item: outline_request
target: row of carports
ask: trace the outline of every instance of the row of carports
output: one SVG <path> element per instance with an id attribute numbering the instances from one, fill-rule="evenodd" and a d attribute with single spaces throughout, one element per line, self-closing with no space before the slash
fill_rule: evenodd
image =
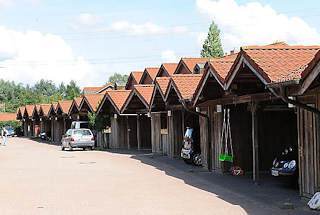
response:
<path id="1" fill-rule="evenodd" d="M 225 110 L 230 109 L 230 122 L 233 144 L 234 164 L 239 165 L 246 173 L 252 173 L 253 181 L 258 182 L 262 173 L 269 171 L 275 156 L 288 146 L 298 147 L 298 154 L 300 195 L 309 197 L 320 189 L 319 129 L 318 120 L 320 101 L 319 75 L 320 69 L 320 46 L 289 46 L 283 42 L 266 46 L 242 47 L 239 53 L 217 58 L 207 59 L 205 64 L 196 63 L 191 71 L 177 69 L 187 65 L 182 58 L 173 74 L 159 73 L 153 80 L 151 84 L 137 83 L 127 84 L 127 90 L 109 90 L 102 94 L 89 94 L 82 98 L 76 98 L 72 101 L 62 101 L 47 105 L 40 105 L 21 107 L 18 111 L 18 118 L 23 121 L 26 136 L 33 136 L 42 131 L 51 131 L 52 141 L 59 142 L 63 133 L 70 127 L 71 121 L 80 120 L 88 120 L 88 112 L 110 116 L 111 128 L 109 148 L 142 149 L 151 149 L 153 153 L 164 154 L 172 158 L 180 156 L 184 133 L 186 127 L 200 127 L 200 142 L 203 165 L 211 171 L 224 172 L 229 168 L 228 164 L 219 160 L 219 154 L 226 153 L 221 138 Z"/>

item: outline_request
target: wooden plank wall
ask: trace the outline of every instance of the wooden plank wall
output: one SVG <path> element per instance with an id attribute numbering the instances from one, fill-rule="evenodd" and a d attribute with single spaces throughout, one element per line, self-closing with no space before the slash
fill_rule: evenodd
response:
<path id="1" fill-rule="evenodd" d="M 319 188 L 318 173 L 319 175 L 319 164 L 318 149 L 319 149 L 316 136 L 316 118 L 313 113 L 302 109 L 298 109 L 298 127 L 299 137 L 298 141 L 299 153 L 299 158 L 300 194 L 302 196 L 310 198 Z"/>
<path id="2" fill-rule="evenodd" d="M 202 163 L 203 167 L 208 167 L 208 150 L 207 152 L 208 146 L 208 127 L 207 118 L 203 117 L 199 117 L 200 133 L 200 145 L 201 151 Z M 208 114 L 208 107 L 206 108 L 201 108 L 201 113 L 206 114 Z"/>
<path id="3" fill-rule="evenodd" d="M 128 149 L 136 149 L 138 148 L 137 133 L 137 117 L 135 116 L 129 116 L 127 117 L 128 129 Z"/>
<path id="4" fill-rule="evenodd" d="M 140 139 L 141 149 L 151 149 L 151 119 L 148 117 L 144 115 L 142 115 L 139 117 L 140 123 Z"/>
<path id="5" fill-rule="evenodd" d="M 161 114 L 159 113 L 152 113 L 151 118 L 151 131 L 152 149 L 152 153 L 161 154 L 162 154 L 161 129 Z"/>
<path id="6" fill-rule="evenodd" d="M 223 119 L 223 113 L 214 112 L 214 109 L 212 108 L 211 116 L 212 118 L 212 135 L 211 133 L 212 139 L 212 147 L 211 145 L 212 151 L 212 167 L 213 171 L 220 173 L 222 173 L 222 164 L 219 160 L 219 156 L 221 151 L 221 143 L 220 143 L 222 127 Z"/>
<path id="7" fill-rule="evenodd" d="M 169 116 L 168 119 L 168 157 L 172 158 L 177 157 L 177 158 L 180 157 L 181 147 L 182 147 L 183 135 L 182 131 L 183 127 L 182 122 L 182 113 L 183 112 L 175 110 L 177 111 L 172 111 L 172 116 Z"/>

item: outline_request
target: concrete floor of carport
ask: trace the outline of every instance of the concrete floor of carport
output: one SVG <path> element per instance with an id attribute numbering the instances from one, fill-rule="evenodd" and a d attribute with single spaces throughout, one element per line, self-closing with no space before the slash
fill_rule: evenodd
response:
<path id="1" fill-rule="evenodd" d="M 182 179 L 186 184 L 220 195 L 217 191 L 217 186 L 226 189 L 235 194 L 232 203 L 242 205 L 242 201 L 250 202 L 254 204 L 260 204 L 264 207 L 268 207 L 282 211 L 281 214 L 318 214 L 318 212 L 310 210 L 307 205 L 307 200 L 299 198 L 299 190 L 285 185 L 282 181 L 267 174 L 263 174 L 264 180 L 257 185 L 252 182 L 252 174 L 248 174 L 241 176 L 234 176 L 230 174 L 209 173 L 206 168 L 185 164 L 182 159 L 171 159 L 166 156 L 154 155 L 149 151 L 141 151 L 123 150 L 108 150 L 107 151 L 116 153 L 131 154 L 133 159 L 139 160 L 143 163 L 153 166 L 162 171 L 165 171 L 167 175 Z M 202 183 L 196 184 L 193 182 L 194 178 L 191 181 L 190 177 L 198 177 L 201 180 L 205 180 L 207 186 L 203 186 Z M 221 192 L 221 198 L 224 199 L 224 194 Z M 230 202 L 229 197 L 224 200 Z M 208 185 L 213 189 L 207 189 Z M 238 199 L 239 195 L 244 198 Z"/>

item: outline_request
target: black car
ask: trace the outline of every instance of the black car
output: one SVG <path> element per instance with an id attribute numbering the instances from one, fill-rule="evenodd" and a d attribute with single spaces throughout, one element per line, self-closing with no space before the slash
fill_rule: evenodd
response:
<path id="1" fill-rule="evenodd" d="M 200 148 L 200 139 L 199 130 L 201 129 L 195 129 L 188 127 L 187 127 L 184 138 L 184 140 L 181 152 L 181 156 L 186 163 L 191 164 L 198 166 L 202 165 L 201 153 Z"/>
<path id="2" fill-rule="evenodd" d="M 297 149 L 293 147 L 287 147 L 282 153 L 273 160 L 272 168 L 271 169 L 271 175 L 277 177 L 283 176 L 292 179 L 293 182 L 297 182 L 298 176 L 298 156 Z"/>

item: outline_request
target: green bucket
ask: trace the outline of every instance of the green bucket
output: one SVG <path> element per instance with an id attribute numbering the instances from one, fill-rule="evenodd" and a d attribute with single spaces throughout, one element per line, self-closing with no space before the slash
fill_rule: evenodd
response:
<path id="1" fill-rule="evenodd" d="M 221 161 L 233 162 L 233 157 L 225 154 L 220 154 L 219 159 Z"/>

